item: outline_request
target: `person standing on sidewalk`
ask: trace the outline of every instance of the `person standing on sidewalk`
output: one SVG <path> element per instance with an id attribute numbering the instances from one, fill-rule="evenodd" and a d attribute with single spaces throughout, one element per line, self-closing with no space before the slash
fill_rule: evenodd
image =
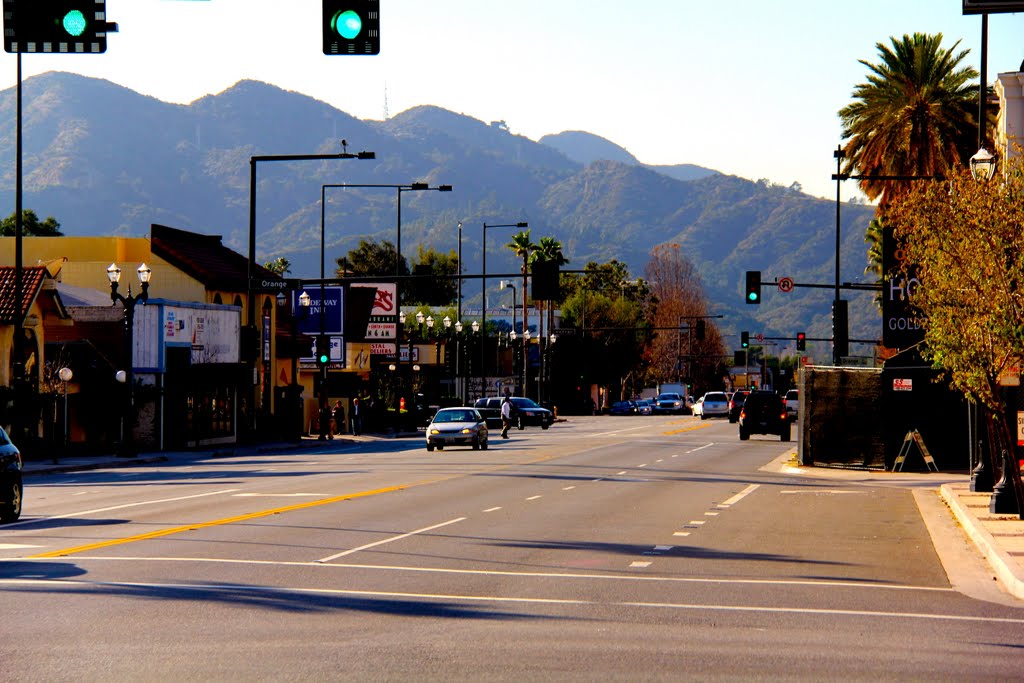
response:
<path id="1" fill-rule="evenodd" d="M 353 435 L 361 435 L 362 420 L 361 407 L 359 397 L 354 397 L 352 403 L 350 412 L 351 414 L 351 431 Z"/>
<path id="2" fill-rule="evenodd" d="M 512 404 L 509 396 L 507 394 L 503 400 L 501 406 L 502 429 L 501 436 L 504 440 L 509 438 L 508 433 L 511 424 L 512 410 Z"/>
<path id="3" fill-rule="evenodd" d="M 345 410 L 340 400 L 337 400 L 333 408 L 332 415 L 332 425 L 333 433 L 339 435 L 345 431 Z"/>

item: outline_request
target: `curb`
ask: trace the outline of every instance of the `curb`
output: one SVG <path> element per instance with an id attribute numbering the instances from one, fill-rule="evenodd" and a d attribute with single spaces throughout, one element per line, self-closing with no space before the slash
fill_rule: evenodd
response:
<path id="1" fill-rule="evenodd" d="M 1018 575 L 1017 563 L 1003 549 L 999 548 L 993 537 L 983 526 L 977 518 L 961 501 L 951 485 L 943 484 L 940 488 L 940 495 L 949 506 L 960 525 L 982 554 L 1007 592 L 1016 598 L 1024 600 L 1024 577 Z"/>

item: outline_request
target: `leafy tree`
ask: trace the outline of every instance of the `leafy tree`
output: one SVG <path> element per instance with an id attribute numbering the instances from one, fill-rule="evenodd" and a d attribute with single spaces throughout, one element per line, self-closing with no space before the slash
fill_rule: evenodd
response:
<path id="1" fill-rule="evenodd" d="M 291 263 L 286 257 L 278 257 L 277 259 L 265 263 L 264 267 L 278 275 L 283 276 L 291 271 Z"/>
<path id="2" fill-rule="evenodd" d="M 30 209 L 23 209 L 22 214 L 22 234 L 26 236 L 64 236 L 60 229 L 60 223 L 52 216 L 47 217 L 44 221 L 40 222 L 35 212 Z M 16 212 L 14 212 L 0 223 L 0 236 L 12 237 L 16 235 Z"/>
<path id="3" fill-rule="evenodd" d="M 647 367 L 644 352 L 652 337 L 648 319 L 652 304 L 650 292 L 643 280 L 631 279 L 628 266 L 616 260 L 603 264 L 591 262 L 586 265 L 584 274 L 569 274 L 564 276 L 563 299 L 561 310 L 563 324 L 577 328 L 581 333 L 579 337 L 559 342 L 560 370 L 566 379 L 572 378 L 582 385 L 596 384 L 619 387 L 619 396 L 624 398 L 639 392 L 643 387 Z M 575 383 L 565 382 L 571 388 Z"/>
<path id="4" fill-rule="evenodd" d="M 458 282 L 455 278 L 458 272 L 458 258 L 455 249 L 445 253 L 439 252 L 432 248 L 427 249 L 420 245 L 413 266 L 413 273 L 416 277 L 403 288 L 406 294 L 404 301 L 410 304 L 433 306 L 446 306 L 456 302 L 458 294 Z"/>
<path id="5" fill-rule="evenodd" d="M 969 50 L 957 51 L 959 40 L 950 49 L 941 48 L 942 34 L 916 34 L 890 38 L 891 48 L 881 43 L 876 44 L 880 59 L 878 64 L 858 60 L 871 71 L 866 82 L 854 87 L 854 101 L 839 111 L 843 126 L 842 138 L 846 139 L 844 172 L 891 175 L 943 175 L 959 164 L 966 162 L 975 151 L 972 144 L 977 138 L 977 87 L 970 82 L 979 76 L 973 68 L 960 66 Z M 884 207 L 907 190 L 907 183 L 864 179 L 859 182 L 863 192 Z"/>
<path id="6" fill-rule="evenodd" d="M 947 181 L 922 184 L 892 206 L 889 216 L 898 239 L 902 240 L 908 263 L 913 265 L 921 285 L 914 289 L 911 302 L 920 312 L 925 333 L 922 355 L 947 374 L 953 386 L 964 392 L 970 400 L 988 409 L 995 436 L 1004 448 L 1012 448 L 1014 432 L 998 381 L 999 375 L 1024 363 L 1024 231 L 1024 158 L 1020 156 L 1006 162 L 1008 167 L 1002 177 L 986 183 L 978 183 L 962 168 Z M 1022 500 L 1019 470 L 1013 463 L 1018 500 Z"/>
<path id="7" fill-rule="evenodd" d="M 350 250 L 347 257 L 337 259 L 338 268 L 337 273 L 340 278 L 347 274 L 355 276 L 380 276 L 385 277 L 398 275 L 403 276 L 408 275 L 410 271 L 406 259 L 398 254 L 395 244 L 387 240 L 377 243 L 362 239 L 356 249 Z"/>
<path id="8" fill-rule="evenodd" d="M 646 276 L 657 303 L 651 319 L 657 332 L 647 352 L 654 380 L 660 382 L 687 379 L 703 389 L 719 389 L 725 359 L 725 346 L 717 327 L 708 316 L 708 303 L 700 277 L 691 261 L 683 255 L 679 244 L 661 244 L 654 249 L 646 267 Z M 691 331 L 701 319 L 705 320 L 704 340 L 698 340 Z"/>

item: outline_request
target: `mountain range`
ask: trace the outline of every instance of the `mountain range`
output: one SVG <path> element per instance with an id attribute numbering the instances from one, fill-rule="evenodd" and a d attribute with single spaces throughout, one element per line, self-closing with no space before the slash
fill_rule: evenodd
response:
<path id="1" fill-rule="evenodd" d="M 43 217 L 54 215 L 66 235 L 148 235 L 152 223 L 223 236 L 225 245 L 248 254 L 249 178 L 251 156 L 338 153 L 344 138 L 349 152 L 374 151 L 376 160 L 257 163 L 257 257 L 262 263 L 282 256 L 292 263 L 291 277 L 318 278 L 321 252 L 321 193 L 326 198 L 323 223 L 326 272 L 362 239 L 396 241 L 396 193 L 401 197 L 401 251 L 411 259 L 419 245 L 447 251 L 461 247 L 467 275 L 481 273 L 483 224 L 529 222 L 534 239 L 548 235 L 561 241 L 570 269 L 618 258 L 640 277 L 654 245 L 674 241 L 697 266 L 723 333 L 737 344 L 740 329 L 787 339 L 804 330 L 810 339 L 831 337 L 831 289 L 799 287 L 786 295 L 767 284 L 760 307 L 742 304 L 743 272 L 758 269 L 767 283 L 786 276 L 803 285 L 835 282 L 836 203 L 762 180 L 756 182 L 685 163 L 668 166 L 644 165 L 615 143 L 582 131 L 567 131 L 534 140 L 512 133 L 502 121 L 486 122 L 433 106 L 418 106 L 382 121 L 361 120 L 314 98 L 257 81 L 245 81 L 186 105 L 166 103 L 107 81 L 53 71 L 23 82 L 23 205 Z M 866 282 L 864 231 L 874 212 L 870 205 L 842 204 L 842 282 Z M 0 94 L 0 190 L 14 208 L 16 99 L 13 87 Z M 849 293 L 852 338 L 879 339 L 881 319 L 869 293 Z M 515 273 L 519 267 L 506 245 L 514 230 L 488 230 L 488 274 Z M 412 184 L 453 184 L 453 193 L 401 191 L 384 188 L 322 186 Z M 830 356 L 829 345 L 810 343 L 809 350 L 823 361 Z M 466 281 L 464 296 L 479 299 L 479 284 Z M 497 281 L 493 279 L 489 303 L 497 301 Z M 870 347 L 854 345 L 853 353 L 870 353 Z"/>

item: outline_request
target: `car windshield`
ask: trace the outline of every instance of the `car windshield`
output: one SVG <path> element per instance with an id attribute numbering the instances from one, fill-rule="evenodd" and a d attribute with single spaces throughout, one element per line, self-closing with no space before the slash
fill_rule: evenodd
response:
<path id="1" fill-rule="evenodd" d="M 476 422 L 475 411 L 463 410 L 441 410 L 435 416 L 432 422 L 439 423 L 462 422 Z"/>
<path id="2" fill-rule="evenodd" d="M 662 400 L 666 401 L 675 400 L 680 400 L 679 394 L 662 394 L 658 396 L 657 400 L 661 401 Z"/>
<path id="3" fill-rule="evenodd" d="M 532 399 L 520 397 L 514 397 L 510 399 L 514 405 L 519 408 L 540 408 L 540 406 L 535 402 Z"/>

